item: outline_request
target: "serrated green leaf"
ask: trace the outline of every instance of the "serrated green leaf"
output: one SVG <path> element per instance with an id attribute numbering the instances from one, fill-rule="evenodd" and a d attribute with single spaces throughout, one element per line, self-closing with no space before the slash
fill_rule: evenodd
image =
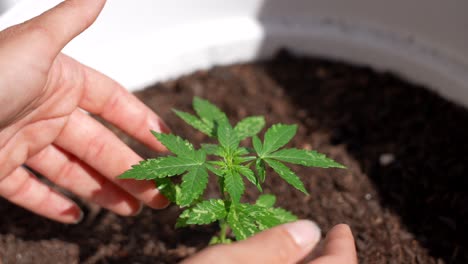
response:
<path id="1" fill-rule="evenodd" d="M 157 178 L 162 178 L 182 174 L 191 167 L 203 164 L 203 162 L 198 161 L 183 157 L 179 157 L 169 156 L 156 159 L 150 159 L 142 161 L 137 165 L 133 165 L 131 169 L 127 171 L 118 177 L 120 179 L 126 179 L 149 180 Z"/>
<path id="2" fill-rule="evenodd" d="M 230 208 L 227 218 L 227 222 L 231 228 L 237 240 L 243 240 L 251 236 L 259 231 L 258 227 L 255 222 L 253 218 L 244 212 L 241 207 L 236 206 L 238 205 L 233 204 Z"/>
<path id="3" fill-rule="evenodd" d="M 219 168 L 224 167 L 226 165 L 224 161 L 220 160 L 216 160 L 212 161 L 209 161 L 209 164 L 216 166 L 219 166 Z"/>
<path id="4" fill-rule="evenodd" d="M 214 127 L 207 124 L 195 116 L 183 111 L 173 110 L 178 117 L 179 117 L 194 128 L 211 137 L 215 136 L 214 135 L 213 130 Z"/>
<path id="5" fill-rule="evenodd" d="M 224 179 L 225 187 L 231 198 L 234 203 L 239 203 L 241 197 L 244 192 L 245 188 L 243 180 L 241 176 L 238 172 L 229 170 L 224 174 Z"/>
<path id="6" fill-rule="evenodd" d="M 211 223 L 221 219 L 225 218 L 227 213 L 225 206 L 224 201 L 219 199 L 209 199 L 211 200 L 204 201 L 197 204 L 190 208 L 185 210 L 180 216 L 180 218 L 185 218 L 185 224 L 193 224 L 202 225 Z"/>
<path id="7" fill-rule="evenodd" d="M 222 243 L 220 238 L 217 236 L 213 236 L 210 240 L 208 244 L 208 246 L 210 246 L 220 244 Z"/>
<path id="8" fill-rule="evenodd" d="M 153 131 L 151 131 L 154 136 L 170 151 L 178 156 L 192 158 L 194 154 L 194 148 L 192 144 L 178 136 L 172 134 L 168 134 L 160 133 Z"/>
<path id="9" fill-rule="evenodd" d="M 237 169 L 239 173 L 246 177 L 248 181 L 255 185 L 260 192 L 262 192 L 263 191 L 261 186 L 258 180 L 255 176 L 254 172 L 249 168 L 244 166 L 237 166 L 236 169 Z"/>
<path id="10" fill-rule="evenodd" d="M 214 123 L 217 121 L 226 121 L 228 120 L 226 114 L 219 109 L 219 108 L 208 101 L 200 98 L 198 97 L 194 97 L 193 102 L 193 107 L 196 112 L 198 115 L 205 123 L 210 124 L 210 126 L 214 127 Z"/>
<path id="11" fill-rule="evenodd" d="M 256 174 L 259 181 L 263 183 L 265 181 L 266 173 L 265 164 L 263 160 L 261 159 L 257 159 L 255 164 Z"/>
<path id="12" fill-rule="evenodd" d="M 257 226 L 259 231 L 262 231 L 272 227 L 280 224 L 279 220 L 276 218 L 270 210 L 270 208 L 268 208 L 256 205 L 245 204 L 241 204 L 242 211 L 246 214 L 253 218 Z"/>
<path id="13" fill-rule="evenodd" d="M 227 220 L 237 240 L 243 240 L 259 232 L 283 223 L 294 221 L 296 217 L 284 209 L 278 208 L 270 208 L 258 205 L 244 204 L 232 204 L 227 219 Z"/>
<path id="14" fill-rule="evenodd" d="M 220 177 L 224 177 L 224 171 L 220 169 L 213 164 L 212 163 L 214 162 L 209 162 L 211 163 L 206 163 L 205 165 L 207 169 L 216 175 Z"/>
<path id="15" fill-rule="evenodd" d="M 223 122 L 219 124 L 217 135 L 220 145 L 224 147 L 227 151 L 233 151 L 237 149 L 239 145 L 240 141 L 237 135 L 231 126 L 228 122 Z"/>
<path id="16" fill-rule="evenodd" d="M 290 212 L 281 208 L 270 208 L 257 205 L 242 204 L 244 212 L 250 216 L 255 219 L 257 226 L 258 224 L 259 231 L 262 231 L 284 223 L 292 222 L 297 220 L 296 216 Z"/>
<path id="17" fill-rule="evenodd" d="M 200 165 L 205 163 L 206 159 L 206 153 L 202 150 L 198 150 L 194 152 L 194 158 L 193 156 L 194 161 L 197 161 Z"/>
<path id="18" fill-rule="evenodd" d="M 344 166 L 327 157 L 323 154 L 315 151 L 311 151 L 302 149 L 291 148 L 289 149 L 283 149 L 266 155 L 265 158 L 270 158 L 278 160 L 285 162 L 307 166 L 326 168 L 345 168 Z"/>
<path id="19" fill-rule="evenodd" d="M 259 196 L 256 202 L 256 205 L 265 207 L 270 208 L 275 204 L 276 200 L 276 196 L 271 194 L 263 194 Z"/>
<path id="20" fill-rule="evenodd" d="M 258 154 L 263 157 L 266 154 L 268 154 L 276 150 L 285 145 L 293 138 L 297 131 L 297 125 L 292 125 L 276 124 L 269 128 L 265 134 L 262 152 Z"/>
<path id="21" fill-rule="evenodd" d="M 286 210 L 281 208 L 270 208 L 270 210 L 275 218 L 282 224 L 296 221 L 298 219 L 297 216 Z"/>
<path id="22" fill-rule="evenodd" d="M 175 227 L 178 228 L 184 227 L 188 226 L 187 222 L 188 218 L 185 218 L 179 217 L 176 222 Z"/>
<path id="23" fill-rule="evenodd" d="M 156 178 L 155 181 L 157 187 L 160 192 L 170 201 L 174 203 L 179 199 L 180 199 L 180 186 L 176 185 L 168 178 Z"/>
<path id="24" fill-rule="evenodd" d="M 234 162 L 238 164 L 247 162 L 252 161 L 256 159 L 256 157 L 252 156 L 245 156 L 243 157 L 234 157 Z"/>
<path id="25" fill-rule="evenodd" d="M 196 167 L 190 168 L 189 172 L 182 177 L 181 192 L 180 199 L 176 201 L 178 205 L 183 206 L 188 206 L 203 193 L 207 185 L 208 181 L 208 174 L 204 166 L 198 166 Z"/>
<path id="26" fill-rule="evenodd" d="M 249 151 L 249 149 L 245 147 L 239 147 L 235 153 L 235 155 L 241 156 L 244 155 L 251 153 L 251 151 Z"/>
<path id="27" fill-rule="evenodd" d="M 203 161 L 191 159 L 183 157 L 178 157 L 168 156 L 168 157 L 159 158 L 162 160 L 154 166 L 153 169 L 155 173 L 159 178 L 164 177 L 182 174 L 189 169 L 203 164 Z"/>
<path id="28" fill-rule="evenodd" d="M 282 178 L 291 185 L 302 192 L 306 194 L 308 194 L 302 182 L 298 176 L 285 165 L 282 163 L 278 161 L 271 159 L 265 159 L 265 162 Z"/>
<path id="29" fill-rule="evenodd" d="M 137 179 L 141 180 L 145 179 L 156 178 L 159 176 L 155 173 L 153 168 L 161 161 L 161 158 L 157 159 L 150 159 L 144 160 L 139 162 L 139 164 L 132 165 L 132 168 L 126 171 L 117 178 L 119 179 Z"/>
<path id="30" fill-rule="evenodd" d="M 219 145 L 213 144 L 201 144 L 201 148 L 206 154 L 211 155 L 222 156 L 223 152 L 221 147 Z"/>
<path id="31" fill-rule="evenodd" d="M 240 140 L 242 140 L 248 137 L 251 137 L 257 134 L 262 130 L 265 125 L 265 120 L 263 116 L 251 116 L 253 117 L 248 117 L 242 120 L 236 125 L 234 129 L 238 136 Z"/>
<path id="32" fill-rule="evenodd" d="M 254 136 L 253 138 L 252 136 L 252 144 L 256 153 L 260 155 L 262 153 L 262 149 L 263 149 L 262 143 L 258 136 Z"/>

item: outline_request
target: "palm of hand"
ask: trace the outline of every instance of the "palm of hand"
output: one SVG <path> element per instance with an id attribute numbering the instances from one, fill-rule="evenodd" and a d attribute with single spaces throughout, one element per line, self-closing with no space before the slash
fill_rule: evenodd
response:
<path id="1" fill-rule="evenodd" d="M 59 137 L 60 133 L 66 125 L 73 112 L 78 109 L 78 105 L 83 89 L 76 80 L 83 79 L 79 65 L 69 58 L 65 56 L 58 56 L 53 65 L 48 67 L 50 70 L 34 72 L 38 67 L 30 66 L 26 69 L 22 69 L 20 73 L 27 72 L 31 76 L 25 84 L 17 84 L 17 93 L 25 94 L 29 97 L 15 107 L 11 112 L 20 114 L 12 117 L 4 126 L 0 134 L 0 141 L 2 146 L 7 148 L 15 143 L 15 147 L 8 151 L 9 155 L 9 160 L 2 169 L 0 174 L 0 178 L 6 177 L 36 154 L 47 148 Z"/>

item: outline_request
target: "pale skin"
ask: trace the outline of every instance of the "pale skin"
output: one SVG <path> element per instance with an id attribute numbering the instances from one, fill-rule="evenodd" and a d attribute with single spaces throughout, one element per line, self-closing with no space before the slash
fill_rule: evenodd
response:
<path id="1" fill-rule="evenodd" d="M 68 0 L 45 13 L 24 23 L 6 29 L 0 33 L 0 196 L 39 215 L 64 223 L 78 223 L 82 216 L 80 208 L 70 199 L 39 181 L 24 165 L 43 175 L 58 186 L 62 187 L 91 202 L 95 203 L 120 215 L 126 216 L 138 214 L 143 205 L 158 209 L 166 207 L 168 203 L 167 199 L 159 193 L 152 182 L 115 179 L 122 173 L 140 160 L 139 156 L 110 131 L 83 111 L 98 115 L 156 151 L 165 151 L 164 147 L 156 141 L 149 131 L 169 132 L 169 130 L 158 116 L 116 82 L 102 74 L 61 53 L 64 46 L 93 23 L 105 4 L 105 0 Z M 296 263 L 312 251 L 320 238 L 318 229 L 310 222 L 304 220 L 277 227 L 259 234 L 247 240 L 229 245 L 211 247 L 188 259 L 186 263 L 219 263 L 220 259 L 227 263 Z M 311 264 L 357 263 L 353 237 L 348 225 L 338 225 L 329 232 L 323 247 Z"/>

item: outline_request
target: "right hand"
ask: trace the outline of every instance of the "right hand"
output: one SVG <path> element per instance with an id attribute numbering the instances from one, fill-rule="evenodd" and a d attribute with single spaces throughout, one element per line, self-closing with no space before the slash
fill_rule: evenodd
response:
<path id="1" fill-rule="evenodd" d="M 228 245 L 218 245 L 209 248 L 184 261 L 183 264 L 216 263 L 230 264 L 239 263 L 246 264 L 251 263 L 286 264 L 299 262 L 313 250 L 313 257 L 307 264 L 357 264 L 357 258 L 353 235 L 349 227 L 344 224 L 337 225 L 329 231 L 325 239 L 323 246 L 317 247 L 320 240 L 320 230 L 313 222 L 306 220 L 301 220 L 296 222 L 282 225 L 260 233 L 246 240 Z"/>

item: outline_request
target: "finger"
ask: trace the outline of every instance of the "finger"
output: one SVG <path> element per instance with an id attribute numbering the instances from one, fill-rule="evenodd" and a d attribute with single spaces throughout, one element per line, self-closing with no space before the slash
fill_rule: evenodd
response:
<path id="1" fill-rule="evenodd" d="M 59 147 L 72 154 L 82 161 L 90 166 L 99 173 L 116 184 L 129 193 L 152 208 L 162 208 L 167 206 L 168 202 L 166 198 L 156 189 L 154 183 L 150 181 L 122 180 L 116 178 L 141 160 L 139 156 L 110 131 L 94 119 L 78 110 L 75 110 L 70 116 L 68 121 L 61 133 L 57 138 L 55 142 Z"/>
<path id="2" fill-rule="evenodd" d="M 334 227 L 328 232 L 322 252 L 322 256 L 310 262 L 310 264 L 323 264 L 346 263 L 351 263 L 349 264 L 357 263 L 357 258 L 353 235 L 349 226 L 344 224 L 341 224 Z"/>
<path id="3" fill-rule="evenodd" d="M 39 153 L 29 159 L 26 164 L 35 171 L 43 175 L 59 186 L 64 188 L 83 198 L 95 203 L 116 213 L 122 215 L 133 215 L 139 212 L 141 208 L 140 202 L 88 166 L 71 155 L 52 145 L 50 145 Z"/>
<path id="4" fill-rule="evenodd" d="M 320 230 L 315 223 L 307 220 L 302 220 L 276 227 L 258 234 L 244 241 L 228 245 L 215 246 L 203 251 L 184 263 L 219 263 L 219 260 L 223 260 L 223 263 L 261 263 L 282 264 L 295 263 L 301 260 L 309 251 L 313 249 L 320 239 Z"/>
<path id="5" fill-rule="evenodd" d="M 73 202 L 41 182 L 31 173 L 22 167 L 18 167 L 14 172 L 0 181 L 0 195 L 10 201 L 35 213 L 60 222 L 67 223 L 76 223 L 80 221 L 82 217 L 82 213 L 79 207 Z"/>
<path id="6" fill-rule="evenodd" d="M 160 117 L 133 95 L 126 90 L 116 82 L 108 77 L 88 67 L 85 66 L 85 73 L 84 94 L 80 103 L 80 107 L 94 114 L 99 115 L 124 131 L 129 135 L 157 151 L 166 151 L 166 148 L 155 139 L 150 132 L 150 130 L 167 133 L 169 130 Z"/>
<path id="7" fill-rule="evenodd" d="M 22 24 L 16 26 L 11 29 L 16 33 L 24 33 L 22 34 L 16 34 L 21 41 L 18 43 L 23 45 L 26 51 L 35 52 L 32 54 L 40 54 L 45 56 L 49 63 L 55 58 L 67 43 L 90 26 L 96 19 L 105 4 L 105 0 L 67 0 L 59 4 L 53 8 L 34 18 Z"/>

